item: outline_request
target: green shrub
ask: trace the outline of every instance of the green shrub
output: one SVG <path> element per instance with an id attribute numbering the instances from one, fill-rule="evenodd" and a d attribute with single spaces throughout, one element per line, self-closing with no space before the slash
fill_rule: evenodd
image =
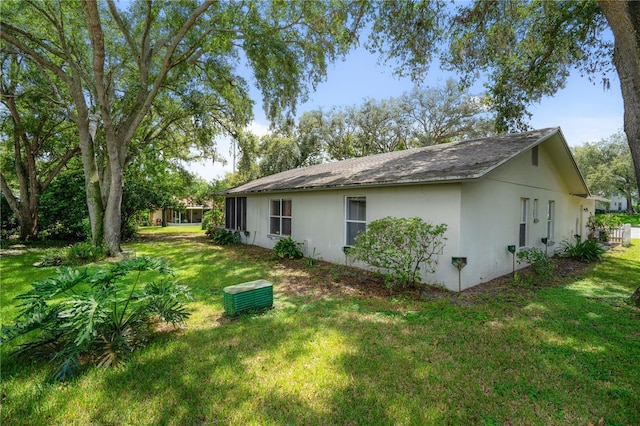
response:
<path id="1" fill-rule="evenodd" d="M 162 261 L 145 257 L 140 257 L 93 270 L 80 270 L 62 267 L 55 277 L 35 282 L 31 290 L 16 297 L 21 301 L 21 310 L 14 325 L 2 327 L 1 343 L 23 336 L 28 340 L 14 353 L 23 356 L 45 356 L 56 365 L 54 378 L 60 380 L 70 377 L 79 369 L 79 359 L 93 361 L 99 366 L 114 366 L 124 361 L 131 352 L 146 342 L 154 324 L 160 321 L 181 325 L 189 316 L 184 302 L 190 298 L 188 289 L 168 279 L 172 272 Z M 142 284 L 143 279 L 149 277 L 150 271 L 154 271 L 153 275 L 161 280 Z"/>
<path id="2" fill-rule="evenodd" d="M 304 257 L 301 248 L 302 244 L 295 241 L 290 238 L 292 237 L 286 237 L 288 238 L 281 239 L 276 243 L 274 247 L 274 251 L 278 257 L 283 258 L 294 259 Z"/>
<path id="3" fill-rule="evenodd" d="M 622 220 L 617 214 L 599 214 L 598 215 L 589 217 L 587 225 L 590 231 L 589 239 L 597 240 L 603 242 L 607 242 L 612 232 L 620 226 L 622 225 Z"/>
<path id="4" fill-rule="evenodd" d="M 17 233 L 18 227 L 17 219 L 14 213 L 11 209 L 4 195 L 0 191 L 0 242 L 5 240 L 12 235 Z"/>
<path id="5" fill-rule="evenodd" d="M 213 209 L 208 211 L 203 214 L 202 225 L 202 229 L 207 231 L 211 230 L 215 230 L 216 228 L 224 226 L 225 222 L 225 211 L 218 208 Z M 210 231 L 209 234 L 213 234 Z"/>
<path id="6" fill-rule="evenodd" d="M 205 230 L 205 234 L 208 235 L 213 236 L 217 230 L 221 229 L 222 226 L 224 226 L 224 215 L 221 219 L 219 216 L 220 210 L 210 210 L 204 213 L 202 223 L 202 229 Z"/>
<path id="7" fill-rule="evenodd" d="M 232 245 L 241 243 L 241 236 L 240 232 L 236 231 L 232 231 L 224 229 L 219 229 L 212 234 L 212 239 L 216 244 L 221 245 Z"/>
<path id="8" fill-rule="evenodd" d="M 86 198 L 84 173 L 80 170 L 76 171 L 61 172 L 51 183 L 41 195 L 38 208 L 39 216 L 39 226 L 42 237 L 47 239 L 72 241 L 84 240 L 91 236 L 89 225 L 89 216 Z"/>
<path id="9" fill-rule="evenodd" d="M 65 265 L 69 266 L 78 265 L 94 262 L 105 258 L 108 250 L 104 247 L 97 247 L 93 246 L 88 242 L 79 243 L 67 248 L 56 248 L 46 249 L 40 257 L 39 261 L 34 265 L 38 267 L 48 267 Z"/>
<path id="10" fill-rule="evenodd" d="M 354 260 L 362 261 L 377 268 L 384 276 L 386 285 L 391 288 L 401 287 L 414 287 L 419 283 L 422 270 L 429 273 L 433 273 L 437 264 L 437 255 L 441 254 L 446 240 L 444 234 L 447 228 L 447 224 L 433 225 L 417 217 L 413 218 L 401 218 L 387 217 L 369 223 L 366 231 L 356 236 L 354 247 L 349 252 L 349 257 Z"/>
<path id="11" fill-rule="evenodd" d="M 601 260 L 605 250 L 597 241 L 587 239 L 587 240 L 582 241 L 579 236 L 576 236 L 576 243 L 565 242 L 560 256 L 574 258 L 583 262 L 592 262 Z"/>
<path id="12" fill-rule="evenodd" d="M 308 267 L 313 267 L 316 263 L 318 260 L 322 260 L 319 253 L 316 252 L 316 248 L 314 247 L 312 254 L 308 255 L 305 259 L 305 265 Z"/>
<path id="13" fill-rule="evenodd" d="M 213 229 L 214 225 L 213 220 L 213 210 L 209 210 L 204 213 L 203 216 L 201 224 L 201 229 L 207 231 L 206 234 L 211 235 L 210 229 Z"/>
<path id="14" fill-rule="evenodd" d="M 551 278 L 553 275 L 554 264 L 544 250 L 535 247 L 533 248 L 526 249 L 519 251 L 516 255 L 518 264 L 525 263 L 529 264 L 534 275 L 539 278 L 546 279 Z M 529 283 L 533 285 L 533 282 Z"/>
<path id="15" fill-rule="evenodd" d="M 107 253 L 107 248 L 100 246 L 95 246 L 88 242 L 81 242 L 83 243 L 78 243 L 70 247 L 67 252 L 67 258 L 65 264 L 72 265 L 80 265 L 97 261 L 106 257 Z"/>
<path id="16" fill-rule="evenodd" d="M 132 239 L 137 236 L 138 232 L 138 226 L 135 222 L 131 221 L 130 221 L 125 224 L 122 224 L 121 229 L 121 238 L 125 240 L 129 240 Z"/>
<path id="17" fill-rule="evenodd" d="M 65 249 L 59 248 L 51 248 L 45 250 L 40 257 L 38 263 L 34 266 L 43 267 L 48 267 L 59 266 L 63 265 L 67 258 L 67 254 Z"/>

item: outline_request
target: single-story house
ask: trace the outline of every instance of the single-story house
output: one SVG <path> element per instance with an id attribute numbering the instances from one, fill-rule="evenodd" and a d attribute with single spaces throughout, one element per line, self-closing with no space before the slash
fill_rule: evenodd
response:
<path id="1" fill-rule="evenodd" d="M 302 244 L 308 255 L 314 252 L 325 261 L 345 263 L 345 249 L 352 245 L 355 237 L 371 221 L 388 216 L 403 217 L 420 217 L 434 224 L 447 223 L 446 242 L 435 273 L 421 276 L 424 283 L 440 285 L 455 291 L 466 289 L 513 271 L 514 251 L 535 247 L 552 252 L 564 241 L 574 241 L 574 235 L 587 236 L 587 219 L 594 212 L 595 204 L 559 127 L 425 147 L 344 160 L 291 170 L 252 181 L 226 191 L 226 228 L 245 231 L 246 241 L 271 249 L 278 239 L 288 236 Z M 463 257 L 467 263 L 459 272 L 453 260 Z"/>
<path id="2" fill-rule="evenodd" d="M 626 196 L 622 194 L 617 193 L 613 193 L 608 195 L 608 203 L 596 203 L 601 205 L 602 210 L 610 212 L 626 212 L 628 208 L 628 200 Z M 634 208 L 638 203 L 634 197 L 632 197 L 631 202 L 631 208 Z M 596 208 L 601 207 L 597 205 Z"/>
<path id="3" fill-rule="evenodd" d="M 197 203 L 190 199 L 175 199 L 179 207 L 175 208 L 159 209 L 149 212 L 149 220 L 151 224 L 160 226 L 161 225 L 186 225 L 201 224 L 202 222 L 204 213 L 213 208 L 213 203 L 209 201 L 203 204 Z"/>

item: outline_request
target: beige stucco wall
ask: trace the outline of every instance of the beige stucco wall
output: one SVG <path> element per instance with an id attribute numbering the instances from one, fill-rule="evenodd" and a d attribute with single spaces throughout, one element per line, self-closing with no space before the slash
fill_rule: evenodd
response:
<path id="1" fill-rule="evenodd" d="M 440 257 L 440 264 L 447 267 L 440 268 L 436 274 L 424 275 L 425 282 L 447 286 L 455 277 L 455 284 L 457 289 L 457 270 L 450 265 L 451 256 L 457 256 L 460 233 L 460 185 L 456 184 L 390 187 L 298 192 L 247 196 L 247 229 L 250 233 L 246 242 L 273 249 L 278 237 L 269 236 L 269 200 L 275 198 L 292 199 L 292 239 L 304 243 L 307 254 L 312 254 L 315 247 L 316 255 L 324 260 L 345 264 L 344 252 L 346 227 L 345 222 L 345 198 L 352 196 L 365 196 L 367 204 L 367 222 L 388 216 L 405 217 L 420 217 L 435 224 L 448 223 L 448 229 L 445 235 L 448 239 L 443 253 Z"/>
<path id="2" fill-rule="evenodd" d="M 529 198 L 526 247 L 546 248 L 540 239 L 547 235 L 547 208 L 549 200 L 555 202 L 553 240 L 555 244 L 545 249 L 551 254 L 556 250 L 560 250 L 564 241 L 573 241 L 575 233 L 587 237 L 586 224 L 589 213 L 594 213 L 594 201 L 571 195 L 563 180 L 561 171 L 543 144 L 539 147 L 538 166 L 532 165 L 530 151 L 524 153 L 498 168 L 479 181 L 469 182 L 462 185 L 462 226 L 461 250 L 468 258 L 468 263 L 462 272 L 462 289 L 467 288 L 511 272 L 513 268 L 513 256 L 507 249 L 507 245 L 515 245 L 519 252 L 519 226 L 521 218 L 521 198 Z M 534 219 L 534 200 L 538 200 L 537 223 Z M 515 269 L 527 266 L 516 261 Z"/>
<path id="3" fill-rule="evenodd" d="M 548 200 L 555 201 L 553 246 L 548 251 L 559 250 L 563 241 L 572 240 L 574 234 L 587 235 L 586 226 L 588 215 L 594 211 L 594 201 L 570 195 L 570 190 L 564 180 L 562 168 L 573 167 L 570 157 L 558 159 L 557 145 L 551 151 L 548 140 L 540 145 L 537 166 L 532 165 L 530 150 L 497 168 L 481 179 L 472 182 L 352 189 L 341 189 L 256 195 L 247 196 L 247 222 L 249 234 L 246 242 L 272 249 L 277 240 L 275 236 L 269 236 L 269 200 L 275 198 L 292 199 L 292 238 L 305 244 L 306 255 L 316 250 L 316 255 L 327 261 L 345 264 L 345 196 L 365 196 L 367 203 L 367 222 L 387 216 L 406 217 L 420 217 L 433 223 L 444 223 L 448 225 L 446 246 L 440 258 L 436 274 L 423 275 L 423 282 L 445 286 L 451 290 L 465 289 L 512 271 L 513 256 L 507 251 L 508 244 L 518 247 L 521 198 L 529 198 L 527 247 L 544 247 L 540 238 L 546 236 L 546 214 Z M 462 269 L 459 282 L 458 270 L 451 264 L 452 256 L 467 257 L 467 265 Z M 533 221 L 533 203 L 538 200 L 538 222 Z M 525 267 L 516 263 L 516 268 Z"/>

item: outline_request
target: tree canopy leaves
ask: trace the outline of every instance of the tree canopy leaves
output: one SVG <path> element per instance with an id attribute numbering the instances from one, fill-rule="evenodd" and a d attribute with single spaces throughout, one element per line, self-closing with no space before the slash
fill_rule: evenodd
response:
<path id="1" fill-rule="evenodd" d="M 574 149 L 574 154 L 576 161 L 586 180 L 590 191 L 604 197 L 610 197 L 616 195 L 624 196 L 627 200 L 628 213 L 632 213 L 633 204 L 632 200 L 638 198 L 638 187 L 636 183 L 631 155 L 625 135 L 621 133 L 617 133 L 606 139 L 596 142 L 587 143 Z"/>

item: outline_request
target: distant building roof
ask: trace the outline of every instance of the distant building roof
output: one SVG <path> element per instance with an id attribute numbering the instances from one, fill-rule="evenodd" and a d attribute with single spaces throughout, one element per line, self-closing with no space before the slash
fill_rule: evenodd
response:
<path id="1" fill-rule="evenodd" d="M 561 134 L 559 127 L 542 129 L 521 133 L 508 134 L 479 139 L 449 143 L 374 155 L 321 164 L 287 171 L 257 179 L 226 191 L 225 194 L 238 194 L 323 189 L 351 187 L 447 182 L 470 180 L 479 178 L 528 149 L 541 143 L 556 134 Z"/>
<path id="2" fill-rule="evenodd" d="M 198 203 L 193 197 L 181 198 L 174 197 L 174 200 L 184 207 L 188 209 L 209 209 L 213 208 L 213 201 L 209 200 L 205 200 L 201 203 Z"/>

